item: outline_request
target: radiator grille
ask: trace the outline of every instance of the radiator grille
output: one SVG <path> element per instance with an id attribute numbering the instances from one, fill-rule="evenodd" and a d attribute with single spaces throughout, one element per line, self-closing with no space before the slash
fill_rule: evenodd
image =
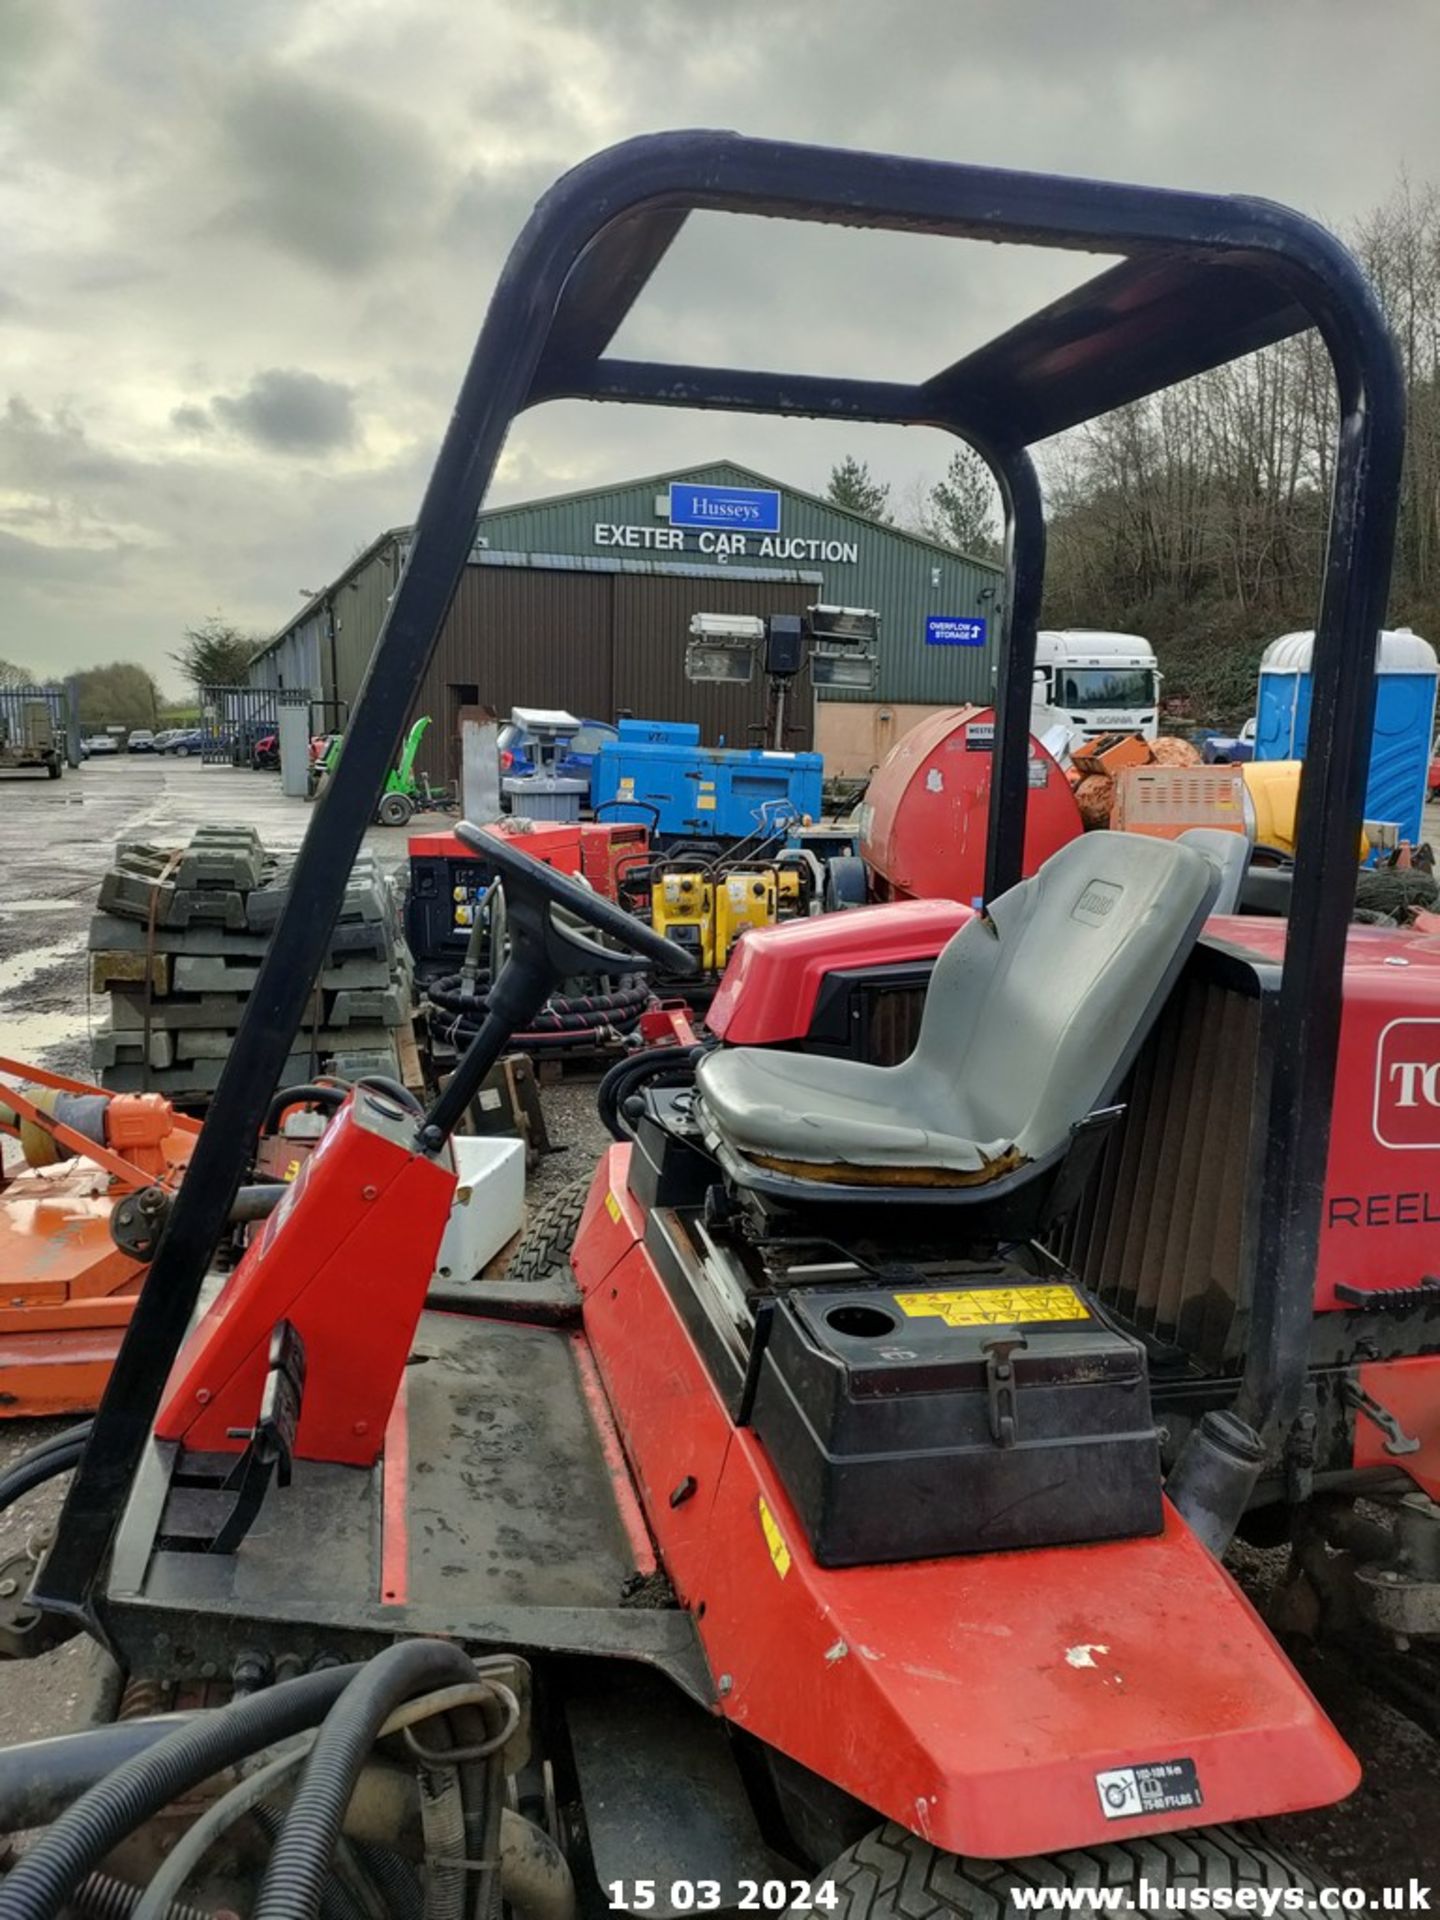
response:
<path id="1" fill-rule="evenodd" d="M 924 1008 L 926 987 L 916 986 L 881 988 L 866 996 L 862 1058 L 873 1064 L 894 1065 L 909 1057 L 916 1044 Z"/>
<path id="2" fill-rule="evenodd" d="M 1248 1316 L 1249 1238 L 1245 1198 L 1255 1190 L 1252 1115 L 1259 1109 L 1257 1081 L 1261 1069 L 1259 1000 L 1192 974 L 1178 987 L 1140 1056 L 1124 1096 L 1127 1108 L 1082 1205 L 1057 1236 L 1057 1249 L 1092 1291 L 1134 1329 L 1175 1345 L 1213 1369 L 1229 1366 L 1243 1354 Z"/>

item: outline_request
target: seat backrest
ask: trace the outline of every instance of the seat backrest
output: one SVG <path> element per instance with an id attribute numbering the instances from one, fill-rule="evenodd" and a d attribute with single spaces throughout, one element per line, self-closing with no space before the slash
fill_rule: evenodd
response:
<path id="1" fill-rule="evenodd" d="M 1042 1160 L 1065 1145 L 1071 1128 L 1117 1089 L 1210 911 L 1220 882 L 1209 858 L 1174 841 L 1098 830 L 1073 841 L 953 937 L 935 965 L 910 1070 L 939 1080 L 964 1105 L 971 1137 L 1010 1141 L 1030 1160 Z"/>
<path id="2" fill-rule="evenodd" d="M 1219 880 L 1216 898 L 1210 910 L 1211 914 L 1229 915 L 1237 912 L 1253 849 L 1253 835 L 1249 832 L 1239 833 L 1212 827 L 1190 828 L 1177 836 L 1179 843 L 1192 848 L 1206 856 L 1216 868 Z"/>

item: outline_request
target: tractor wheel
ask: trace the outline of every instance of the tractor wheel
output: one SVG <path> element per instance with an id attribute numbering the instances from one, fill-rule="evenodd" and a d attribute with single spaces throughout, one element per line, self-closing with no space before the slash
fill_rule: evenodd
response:
<path id="1" fill-rule="evenodd" d="M 399 792 L 388 792 L 381 797 L 376 813 L 379 824 L 389 827 L 403 827 L 409 822 L 414 810 L 414 804 L 407 795 Z"/>
<path id="2" fill-rule="evenodd" d="M 1165 1890 L 1207 1890 L 1226 1889 L 1297 1889 L 1312 1900 L 1329 1883 L 1295 1856 L 1253 1828 L 1218 1827 L 1105 1844 L 1055 1855 L 1007 1861 L 969 1859 L 940 1851 L 894 1823 L 886 1823 L 850 1847 L 811 1883 L 809 1906 L 790 1910 L 811 1920 L 948 1920 L 948 1916 L 971 1916 L 975 1920 L 1005 1920 L 1016 1911 L 1019 1890 L 1137 1889 L 1144 1880 L 1149 1901 L 1165 1905 Z M 1143 1909 L 1129 1903 L 1106 1911 L 1135 1912 Z"/>
<path id="3" fill-rule="evenodd" d="M 570 1273 L 570 1252 L 577 1234 L 591 1182 L 589 1175 L 564 1188 L 538 1209 L 527 1225 L 503 1276 L 507 1282 L 545 1281 Z"/>
<path id="4" fill-rule="evenodd" d="M 53 779 L 59 779 L 63 776 L 64 764 L 61 760 L 55 759 L 46 763 L 47 778 Z"/>

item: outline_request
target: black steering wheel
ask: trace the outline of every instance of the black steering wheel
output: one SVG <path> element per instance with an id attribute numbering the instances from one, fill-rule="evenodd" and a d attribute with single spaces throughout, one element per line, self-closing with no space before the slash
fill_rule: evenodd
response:
<path id="1" fill-rule="evenodd" d="M 484 831 L 462 820 L 454 828 L 455 835 L 481 861 L 495 870 L 505 890 L 507 915 L 513 935 L 517 921 L 544 944 L 557 980 L 573 973 L 621 974 L 652 968 L 679 977 L 693 976 L 698 969 L 695 957 L 606 898 L 521 850 L 523 839 Z M 557 906 L 618 942 L 625 951 L 618 953 L 569 928 L 558 927 L 548 908 Z"/>

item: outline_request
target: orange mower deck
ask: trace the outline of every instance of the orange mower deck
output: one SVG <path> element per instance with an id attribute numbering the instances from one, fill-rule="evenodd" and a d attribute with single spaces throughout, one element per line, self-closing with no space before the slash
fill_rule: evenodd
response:
<path id="1" fill-rule="evenodd" d="M 91 1411 L 98 1405 L 145 1275 L 145 1263 L 120 1250 L 110 1235 L 111 1214 L 124 1197 L 156 1183 L 173 1190 L 186 1166 L 200 1127 L 157 1096 L 106 1096 L 101 1088 L 0 1057 L 0 1101 L 19 1124 L 0 1123 L 0 1135 L 22 1143 L 23 1159 L 7 1158 L 0 1182 L 0 1418 L 38 1417 Z M 42 1103 L 45 1091 L 107 1098 L 104 1145 L 56 1120 Z M 49 1152 L 50 1164 L 33 1164 Z"/>

